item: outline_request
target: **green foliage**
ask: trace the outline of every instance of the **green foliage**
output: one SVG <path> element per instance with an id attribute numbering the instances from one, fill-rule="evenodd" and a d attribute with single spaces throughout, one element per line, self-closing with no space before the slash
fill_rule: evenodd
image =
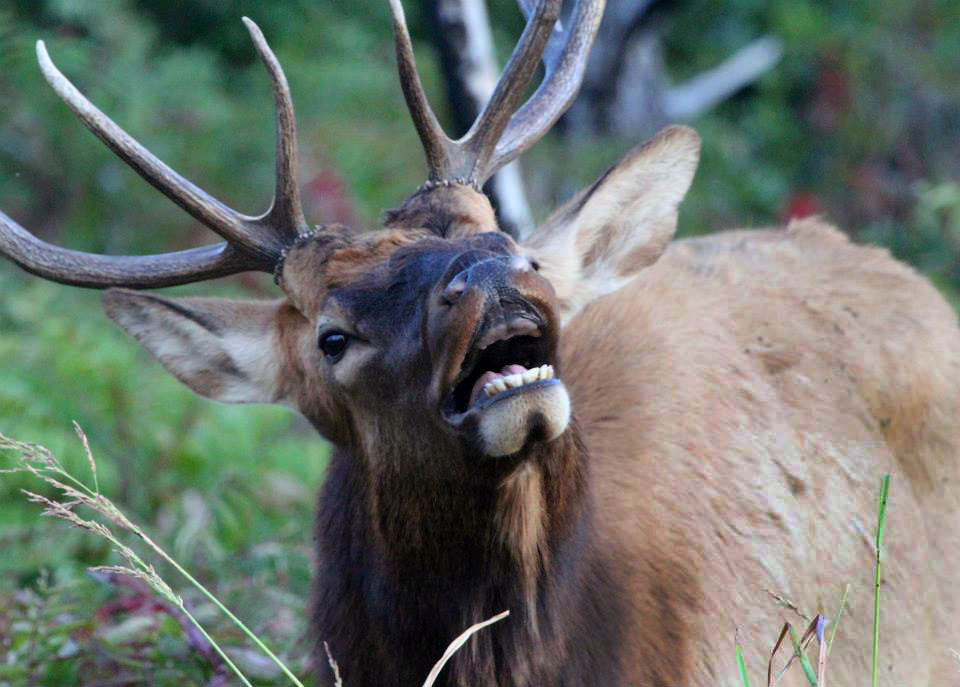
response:
<path id="1" fill-rule="evenodd" d="M 861 234 L 862 240 L 888 246 L 895 256 L 910 262 L 930 277 L 956 305 L 960 305 L 960 295 L 956 289 L 960 281 L 960 183 L 950 181 L 934 184 L 927 181 L 918 181 L 915 186 L 916 204 L 913 208 L 907 230 L 891 220 L 878 219 L 865 227 Z"/>
<path id="2" fill-rule="evenodd" d="M 172 616 L 162 611 L 143 592 L 124 597 L 135 602 L 127 609 L 110 605 L 110 597 L 115 595 L 115 588 L 90 579 L 73 578 L 55 585 L 45 576 L 8 596 L 0 596 L 0 685 L 6 687 L 25 685 L 40 687 L 93 684 L 146 684 L 167 687 L 208 684 L 212 675 L 211 666 L 184 641 L 184 627 Z M 228 655 L 258 684 L 290 685 L 275 669 L 268 669 L 252 650 L 227 645 Z M 185 598 L 197 616 L 224 641 L 241 641 L 220 619 L 212 604 L 202 602 L 196 593 Z M 297 635 L 275 624 L 260 624 L 260 632 L 290 646 L 296 646 Z M 286 606 L 273 606 L 281 617 L 291 610 Z M 263 600 L 276 604 L 276 597 Z M 299 632 L 303 626 L 301 621 L 295 628 Z"/>
<path id="3" fill-rule="evenodd" d="M 960 176 L 956 131 L 960 122 L 960 9 L 954 1 L 921 5 L 905 0 L 884 3 L 807 0 L 758 3 L 748 0 L 718 4 L 702 0 L 690 0 L 682 11 L 671 16 L 665 36 L 670 64 L 679 78 L 707 69 L 763 33 L 773 33 L 786 43 L 782 62 L 741 97 L 733 98 L 695 123 L 705 140 L 701 169 L 683 214 L 688 230 L 698 233 L 722 226 L 780 221 L 797 212 L 821 212 L 862 240 L 886 243 L 903 259 L 929 264 L 931 252 L 955 263 L 956 251 L 944 237 L 915 246 L 917 233 L 929 236 L 929 221 L 915 212 L 926 187 L 954 183 Z M 960 274 L 939 268 L 942 286 L 960 288 Z"/>

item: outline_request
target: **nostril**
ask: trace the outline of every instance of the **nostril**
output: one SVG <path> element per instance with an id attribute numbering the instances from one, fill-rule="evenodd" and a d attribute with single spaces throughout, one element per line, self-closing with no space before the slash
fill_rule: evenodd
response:
<path id="1" fill-rule="evenodd" d="M 440 296 L 441 302 L 445 305 L 453 305 L 459 301 L 467 290 L 475 288 L 488 291 L 508 284 L 512 275 L 534 272 L 536 268 L 529 258 L 517 255 L 487 255 L 479 255 L 477 260 L 464 266 L 465 259 L 461 258 L 453 269 L 460 270 L 445 286 Z"/>
<path id="2" fill-rule="evenodd" d="M 457 302 L 467 288 L 467 281 L 465 272 L 461 272 L 448 283 L 442 294 L 442 299 L 446 304 L 451 305 Z"/>

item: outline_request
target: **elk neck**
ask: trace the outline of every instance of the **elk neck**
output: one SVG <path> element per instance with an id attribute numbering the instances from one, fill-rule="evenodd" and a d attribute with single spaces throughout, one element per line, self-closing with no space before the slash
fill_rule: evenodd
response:
<path id="1" fill-rule="evenodd" d="M 424 660 L 427 670 L 454 637 L 471 625 L 509 608 L 511 615 L 500 632 L 478 635 L 471 648 L 454 658 L 452 673 L 474 681 L 478 675 L 489 675 L 495 684 L 512 684 L 519 676 L 537 674 L 551 648 L 565 644 L 565 626 L 576 608 L 597 603 L 582 597 L 596 590 L 579 582 L 588 576 L 596 580 L 596 554 L 590 549 L 591 513 L 588 455 L 574 420 L 566 432 L 553 442 L 531 444 L 522 455 L 469 462 L 467 456 L 425 445 L 411 449 L 381 448 L 379 455 L 360 456 L 340 448 L 334 454 L 318 512 L 318 531 L 323 542 L 349 553 L 346 557 L 320 555 L 320 566 L 347 558 L 353 562 L 349 570 L 328 570 L 324 578 L 341 580 L 343 591 L 325 590 L 325 599 L 333 603 L 339 593 L 365 599 L 367 622 L 384 641 L 399 646 L 411 636 L 423 636 Z M 419 662 L 405 655 L 406 667 L 414 668 Z"/>

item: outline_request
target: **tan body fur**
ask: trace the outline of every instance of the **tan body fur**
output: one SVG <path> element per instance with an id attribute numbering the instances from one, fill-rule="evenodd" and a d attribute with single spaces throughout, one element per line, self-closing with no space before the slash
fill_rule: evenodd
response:
<path id="1" fill-rule="evenodd" d="M 657 263 L 628 286 L 585 309 L 567 328 L 561 355 L 572 402 L 590 451 L 598 514 L 597 531 L 633 580 L 637 653 L 630 684 L 649 684 L 653 675 L 675 675 L 675 685 L 735 684 L 732 640 L 737 629 L 754 679 L 759 681 L 782 620 L 805 623 L 778 605 L 766 589 L 794 601 L 804 613 L 835 615 L 845 583 L 851 585 L 849 603 L 829 665 L 831 684 L 859 684 L 869 676 L 876 504 L 880 475 L 893 474 L 882 601 L 881 670 L 885 684 L 948 684 L 959 668 L 948 651 L 957 608 L 956 566 L 960 553 L 957 419 L 960 415 L 960 343 L 955 314 L 926 281 L 879 249 L 852 245 L 838 231 L 816 220 L 805 220 L 785 230 L 733 232 L 673 243 Z M 647 647 L 657 647 L 664 665 L 653 667 Z"/>

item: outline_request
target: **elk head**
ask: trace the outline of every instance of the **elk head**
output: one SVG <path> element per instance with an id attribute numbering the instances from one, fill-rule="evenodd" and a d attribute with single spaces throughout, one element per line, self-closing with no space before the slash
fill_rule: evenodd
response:
<path id="1" fill-rule="evenodd" d="M 308 227 L 295 178 L 297 163 L 293 106 L 285 76 L 255 23 L 243 19 L 273 82 L 277 119 L 276 187 L 272 207 L 261 216 L 247 216 L 229 208 L 171 170 L 90 103 L 53 65 L 41 41 L 36 48 L 44 76 L 86 126 L 151 184 L 226 240 L 221 244 L 161 255 L 120 257 L 79 253 L 42 242 L 0 212 L 0 251 L 28 271 L 50 280 L 86 287 L 147 289 L 199 281 L 250 270 L 272 272 L 286 297 L 271 302 L 237 302 L 202 298 L 167 299 L 132 290 L 110 288 L 103 299 L 108 314 L 195 392 L 225 402 L 281 402 L 299 409 L 323 434 L 359 457 L 419 456 L 444 454 L 469 466 L 478 457 L 515 455 L 529 444 L 554 440 L 567 429 L 571 408 L 556 357 L 562 324 L 589 302 L 617 288 L 657 258 L 674 232 L 677 206 L 692 179 L 699 142 L 691 130 L 673 127 L 628 155 L 521 244 L 498 229 L 494 211 L 480 189 L 487 178 L 534 143 L 565 110 L 579 87 L 586 57 L 602 13 L 603 0 L 578 0 L 562 32 L 555 30 L 562 0 L 541 0 L 533 10 L 518 45 L 485 109 L 465 137 L 453 142 L 443 133 L 423 93 L 399 1 L 391 0 L 402 89 L 426 153 L 429 179 L 375 231 L 359 232 L 340 226 Z M 529 101 L 515 109 L 546 49 L 546 76 Z"/>

